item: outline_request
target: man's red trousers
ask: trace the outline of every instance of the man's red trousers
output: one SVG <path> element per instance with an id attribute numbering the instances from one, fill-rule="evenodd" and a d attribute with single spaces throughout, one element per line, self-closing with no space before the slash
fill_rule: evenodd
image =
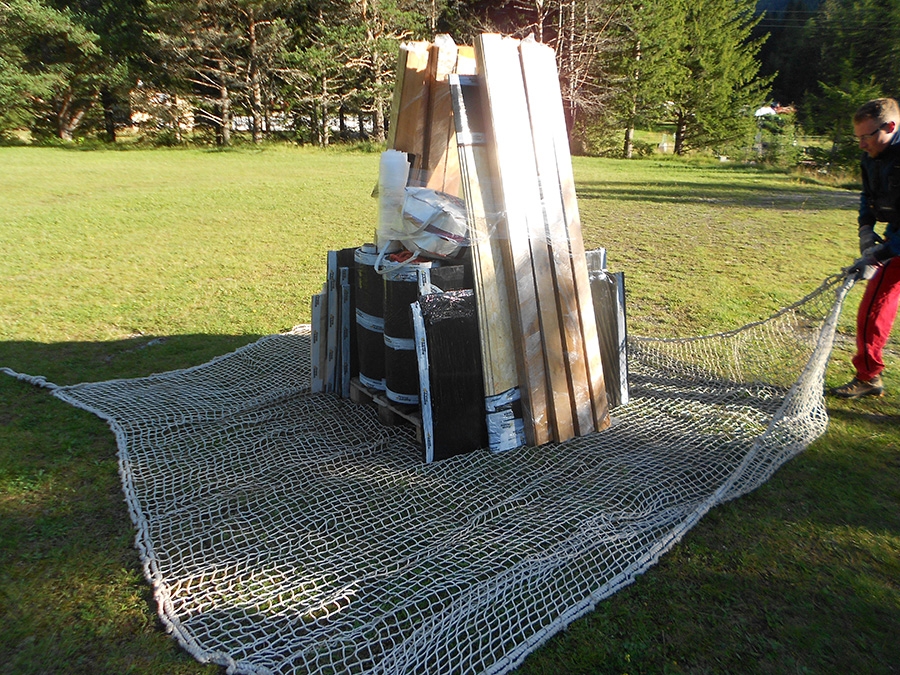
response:
<path id="1" fill-rule="evenodd" d="M 868 381 L 879 375 L 884 370 L 883 349 L 889 338 L 890 332 L 897 313 L 900 300 L 900 256 L 888 260 L 868 282 L 857 315 L 857 352 L 852 361 L 856 369 L 858 379 Z"/>

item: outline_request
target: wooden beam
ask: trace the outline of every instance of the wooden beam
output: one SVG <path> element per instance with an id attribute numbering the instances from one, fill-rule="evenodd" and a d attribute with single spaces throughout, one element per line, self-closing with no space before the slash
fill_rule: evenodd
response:
<path id="1" fill-rule="evenodd" d="M 400 44 L 387 143 L 388 148 L 402 151 L 413 155 L 413 169 L 420 169 L 423 157 L 427 118 L 428 88 L 427 74 L 430 43 L 422 41 Z"/>
<path id="2" fill-rule="evenodd" d="M 552 54 L 552 49 L 533 40 L 523 40 L 519 46 L 520 55 L 527 96 L 530 121 L 548 241 L 559 306 L 566 368 L 577 428 L 576 435 L 584 435 L 594 431 L 590 384 L 587 377 L 585 345 L 578 306 L 561 190 L 559 179 L 552 126 L 555 121 L 551 115 L 553 84 L 548 78 L 556 78 L 556 71 L 547 72 L 544 56 L 547 49 Z"/>
<path id="3" fill-rule="evenodd" d="M 455 71 L 458 54 L 458 48 L 449 36 L 438 36 L 430 49 L 428 72 L 429 94 L 426 128 L 427 136 L 425 143 L 422 170 L 425 187 L 459 196 L 458 157 L 453 165 L 456 171 L 449 171 L 449 158 L 457 155 L 455 143 L 448 76 Z"/>
<path id="4" fill-rule="evenodd" d="M 484 86 L 487 118 L 490 125 L 497 190 L 502 211 L 498 233 L 507 250 L 507 267 L 519 361 L 519 377 L 523 403 L 526 410 L 525 425 L 528 441 L 538 445 L 551 439 L 564 442 L 575 435 L 571 401 L 563 353 L 562 336 L 542 205 L 523 78 L 517 40 L 494 34 L 483 34 L 475 42 L 478 73 Z"/>
<path id="5" fill-rule="evenodd" d="M 504 260 L 499 240 L 495 236 L 488 216 L 497 212 L 493 191 L 492 169 L 485 144 L 485 128 L 483 120 L 482 94 L 475 77 L 454 75 L 450 78 L 457 143 L 459 152 L 463 192 L 466 204 L 473 263 L 474 280 L 478 309 L 485 391 L 485 395 L 489 397 L 504 393 L 518 385 L 515 354 Z"/>
<path id="6" fill-rule="evenodd" d="M 608 428 L 610 424 L 606 391 L 587 266 L 567 132 L 554 51 L 549 47 L 534 43 L 525 47 L 528 54 L 529 71 L 544 84 L 546 94 L 543 98 L 545 103 L 546 128 L 552 135 L 560 186 L 576 296 L 586 352 L 585 362 L 590 389 L 594 422 L 597 430 Z"/>

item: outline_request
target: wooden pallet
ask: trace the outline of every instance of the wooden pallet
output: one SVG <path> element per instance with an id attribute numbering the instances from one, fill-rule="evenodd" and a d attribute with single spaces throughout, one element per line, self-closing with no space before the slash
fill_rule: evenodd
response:
<path id="1" fill-rule="evenodd" d="M 360 382 L 358 378 L 352 378 L 350 385 L 350 399 L 352 403 L 359 404 L 374 405 L 377 410 L 378 419 L 384 426 L 396 426 L 402 424 L 408 424 L 414 427 L 416 435 L 416 442 L 420 447 L 424 447 L 424 438 L 421 412 L 418 406 L 400 404 L 390 400 L 384 393 L 367 387 Z"/>

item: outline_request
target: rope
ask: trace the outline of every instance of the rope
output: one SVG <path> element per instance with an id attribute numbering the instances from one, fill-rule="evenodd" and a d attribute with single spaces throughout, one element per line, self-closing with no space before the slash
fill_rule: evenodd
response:
<path id="1" fill-rule="evenodd" d="M 57 385 L 49 382 L 42 376 L 35 376 L 19 373 L 7 367 L 0 367 L 0 371 L 21 381 L 40 387 L 46 388 L 52 390 L 58 389 Z"/>

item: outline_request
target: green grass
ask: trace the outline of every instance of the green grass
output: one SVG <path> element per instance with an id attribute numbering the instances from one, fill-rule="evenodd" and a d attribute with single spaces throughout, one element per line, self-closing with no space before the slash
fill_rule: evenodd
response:
<path id="1" fill-rule="evenodd" d="M 0 364 L 62 384 L 140 375 L 199 364 L 259 337 L 309 320 L 308 297 L 324 282 L 324 251 L 370 241 L 376 220 L 377 154 L 281 147 L 262 151 L 150 150 L 80 152 L 62 149 L 0 147 Z M 892 341 L 884 400 L 829 403 L 832 420 L 828 433 L 756 492 L 713 511 L 653 569 L 526 659 L 521 673 L 891 673 L 900 659 L 900 406 L 896 343 Z M 12 673 L 218 673 L 188 657 L 161 629 L 132 544 L 133 532 L 119 487 L 114 439 L 103 421 L 53 399 L 48 393 L 2 375 L 0 398 L 0 671 Z M 811 183 L 802 177 L 718 163 L 688 163 L 666 157 L 632 162 L 576 158 L 575 167 L 586 246 L 607 246 L 611 268 L 626 274 L 630 328 L 634 334 L 687 335 L 727 329 L 764 316 L 799 298 L 854 257 L 856 194 Z M 850 377 L 848 343 L 840 341 L 828 373 L 830 386 Z M 859 291 L 853 290 L 842 318 L 842 332 L 850 335 Z"/>

